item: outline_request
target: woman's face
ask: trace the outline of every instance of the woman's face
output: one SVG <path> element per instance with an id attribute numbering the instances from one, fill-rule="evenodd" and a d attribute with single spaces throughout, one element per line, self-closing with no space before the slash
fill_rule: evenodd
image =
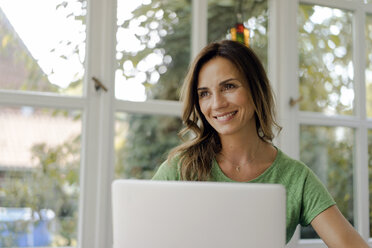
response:
<path id="1" fill-rule="evenodd" d="M 254 108 L 250 93 L 244 78 L 235 66 L 229 60 L 222 57 L 217 57 L 212 59 L 202 66 L 199 75 L 197 89 L 198 99 L 201 111 L 207 121 L 217 132 L 220 136 L 240 134 L 255 131 Z"/>

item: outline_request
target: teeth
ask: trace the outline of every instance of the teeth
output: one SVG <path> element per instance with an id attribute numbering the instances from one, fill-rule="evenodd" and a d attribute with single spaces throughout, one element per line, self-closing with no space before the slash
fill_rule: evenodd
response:
<path id="1" fill-rule="evenodd" d="M 216 116 L 217 120 L 223 121 L 228 119 L 236 113 L 237 112 L 231 112 L 231 113 L 221 116 Z"/>

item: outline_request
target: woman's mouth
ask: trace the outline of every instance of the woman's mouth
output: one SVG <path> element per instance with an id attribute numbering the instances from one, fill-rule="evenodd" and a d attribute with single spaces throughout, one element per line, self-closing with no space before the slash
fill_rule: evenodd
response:
<path id="1" fill-rule="evenodd" d="M 215 116 L 215 118 L 219 121 L 226 121 L 232 119 L 232 117 L 238 112 L 236 111 L 232 111 L 234 112 L 230 112 L 222 115 Z"/>

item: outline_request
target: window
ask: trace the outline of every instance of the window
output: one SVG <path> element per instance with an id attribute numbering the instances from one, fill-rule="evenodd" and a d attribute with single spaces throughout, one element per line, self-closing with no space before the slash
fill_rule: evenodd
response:
<path id="1" fill-rule="evenodd" d="M 364 210 L 368 182 L 364 172 L 368 170 L 368 148 L 367 135 L 368 131 L 366 127 L 371 125 L 368 112 L 371 107 L 369 101 L 368 49 L 370 40 L 361 38 L 366 34 L 368 37 L 369 15 L 365 10 L 366 5 L 360 1 L 344 2 L 329 6 L 326 0 L 322 6 L 308 0 L 305 4 L 299 3 L 297 20 L 298 30 L 298 84 L 299 105 L 298 110 L 299 134 L 299 158 L 307 164 L 318 176 L 324 183 L 335 200 L 339 208 L 348 221 L 358 229 L 365 238 L 369 237 L 367 217 L 368 212 Z M 301 239 L 315 239 L 319 238 L 310 226 L 301 228 Z M 366 56 L 361 52 L 366 47 L 367 49 L 367 61 L 365 75 L 363 69 L 365 63 L 359 63 L 361 57 Z M 366 20 L 366 23 L 360 23 L 360 20 Z"/>
<path id="2" fill-rule="evenodd" d="M 366 68 L 365 72 L 366 92 L 366 105 L 367 103 L 366 109 L 368 118 L 372 118 L 372 37 L 371 33 L 372 29 L 372 15 L 370 12 L 366 17 L 365 33 L 366 37 Z M 372 190 L 372 128 L 369 124 L 368 137 L 368 164 L 370 173 L 369 174 L 369 180 L 370 184 L 369 188 L 370 198 L 369 218 L 370 220 L 369 224 L 370 230 L 370 237 L 372 237 L 372 194 L 371 196 Z"/>
<path id="3" fill-rule="evenodd" d="M 299 64 L 300 94 L 303 98 L 299 107 L 300 111 L 317 112 L 327 115 L 352 115 L 354 111 L 354 73 L 352 60 L 353 56 L 352 26 L 353 14 L 349 11 L 315 5 L 301 5 L 299 7 L 298 21 L 299 29 Z M 300 128 L 300 159 L 308 165 L 320 178 L 331 193 L 341 211 L 348 220 L 353 224 L 353 167 L 354 155 L 353 147 L 355 147 L 354 130 L 343 127 L 325 127 L 316 125 L 310 126 L 303 123 Z M 319 238 L 310 226 L 302 229 L 301 238 Z"/>
<path id="4" fill-rule="evenodd" d="M 86 1 L 71 0 L 67 1 L 17 1 L 1 0 L 0 19 L 1 41 L 0 51 L 1 55 L 0 59 L 1 63 L 0 72 L 1 76 L 0 89 L 25 91 L 48 92 L 65 95 L 82 95 L 82 80 L 84 75 L 85 43 L 86 34 L 85 29 Z M 24 20 L 28 20 L 26 24 Z"/>
<path id="5" fill-rule="evenodd" d="M 223 3 L 217 0 L 208 0 L 208 34 L 207 38 L 208 42 L 229 38 L 231 38 L 230 30 L 239 20 L 237 19 L 241 18 L 244 25 L 249 31 L 250 45 L 254 50 L 262 61 L 263 65 L 267 68 L 268 32 L 268 1 L 253 1 L 249 0 L 233 1 L 226 1 Z M 243 15 L 240 17 L 237 15 Z"/>
<path id="6" fill-rule="evenodd" d="M 118 99 L 137 101 L 143 101 L 153 99 L 174 100 L 178 100 L 179 90 L 188 67 L 190 61 L 191 15 L 191 1 L 154 1 L 132 2 L 129 9 L 127 0 L 118 1 L 117 16 L 118 20 L 116 56 L 119 67 L 116 71 L 116 85 L 115 94 Z"/>
<path id="7" fill-rule="evenodd" d="M 79 191 L 79 182 L 81 121 L 77 117 L 81 115 L 81 111 L 70 111 L 22 106 L 16 108 L 12 107 L 0 108 L 0 126 L 3 133 L 0 141 L 2 145 L 0 162 L 2 166 L 1 170 L 0 191 L 1 195 L 0 200 L 1 204 L 0 213 L 1 219 L 0 247 L 21 246 L 43 246 L 51 244 L 55 246 L 76 245 L 77 234 Z"/>
<path id="8" fill-rule="evenodd" d="M 0 126 L 2 130 L 0 137 L 0 247 L 39 246 L 77 246 L 79 209 L 82 118 L 84 111 L 80 100 L 83 93 L 82 83 L 84 75 L 85 43 L 86 34 L 85 29 L 86 1 L 13 1 L 1 0 L 0 5 L 0 88 L 3 101 L 0 110 Z"/>
<path id="9" fill-rule="evenodd" d="M 353 203 L 354 199 L 353 176 L 353 161 L 355 161 L 355 129 L 344 127 L 333 127 L 319 126 L 301 125 L 300 134 L 300 159 L 311 168 L 324 184 L 335 200 L 339 209 L 350 223 L 354 225 L 354 210 Z M 312 238 L 320 238 L 310 225 L 302 228 L 301 237 L 305 239 Z"/>

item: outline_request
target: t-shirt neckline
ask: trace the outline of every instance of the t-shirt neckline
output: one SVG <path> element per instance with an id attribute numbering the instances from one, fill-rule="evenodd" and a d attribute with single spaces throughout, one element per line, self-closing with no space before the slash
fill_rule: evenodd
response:
<path id="1" fill-rule="evenodd" d="M 216 160 L 216 158 L 213 158 L 212 165 L 212 172 L 216 173 L 216 176 L 221 177 L 225 180 L 230 182 L 247 183 L 251 183 L 259 180 L 264 177 L 268 174 L 273 170 L 275 166 L 278 162 L 277 162 L 281 156 L 282 153 L 280 149 L 275 146 L 274 147 L 277 151 L 276 157 L 275 158 L 273 162 L 265 171 L 255 178 L 251 180 L 247 181 L 237 181 L 230 178 L 222 171 Z"/>

